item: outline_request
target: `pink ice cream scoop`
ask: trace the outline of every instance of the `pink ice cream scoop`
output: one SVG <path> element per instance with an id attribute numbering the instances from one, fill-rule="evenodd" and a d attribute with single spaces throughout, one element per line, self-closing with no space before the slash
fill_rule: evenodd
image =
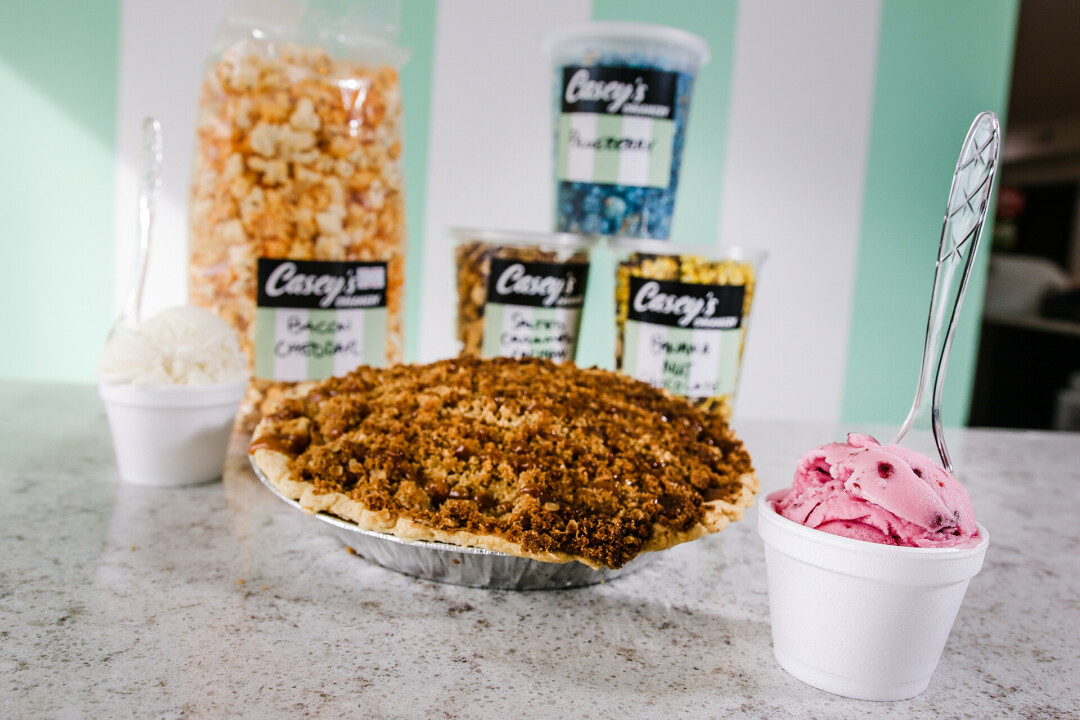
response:
<path id="1" fill-rule="evenodd" d="M 973 547 L 981 541 L 967 492 L 952 475 L 927 457 L 898 445 L 882 445 L 872 436 L 850 433 L 846 443 L 830 443 L 806 453 L 798 463 L 792 488 L 774 500 L 774 508 L 781 516 L 806 526 L 844 537 L 884 544 L 914 547 Z"/>

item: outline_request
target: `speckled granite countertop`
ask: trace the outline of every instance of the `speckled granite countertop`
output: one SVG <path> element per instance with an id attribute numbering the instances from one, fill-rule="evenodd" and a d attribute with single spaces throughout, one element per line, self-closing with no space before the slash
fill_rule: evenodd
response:
<path id="1" fill-rule="evenodd" d="M 242 438 L 235 438 L 223 482 L 173 491 L 122 486 L 117 478 L 104 411 L 93 387 L 0 383 L 0 717 L 123 717 L 618 718 L 701 717 L 960 718 L 1080 716 L 1080 475 L 1080 435 L 991 431 L 952 431 L 949 448 L 992 541 L 984 569 L 972 582 L 930 689 L 915 700 L 885 704 L 845 700 L 801 684 L 778 667 L 772 657 L 763 553 L 753 513 L 721 534 L 679 547 L 631 575 L 591 588 L 551 592 L 495 592 L 444 585 L 408 578 L 352 556 L 316 522 L 284 504 L 261 485 L 246 466 Z M 752 452 L 766 491 L 787 484 L 801 450 L 840 436 L 835 428 L 747 423 L 735 427 Z"/>

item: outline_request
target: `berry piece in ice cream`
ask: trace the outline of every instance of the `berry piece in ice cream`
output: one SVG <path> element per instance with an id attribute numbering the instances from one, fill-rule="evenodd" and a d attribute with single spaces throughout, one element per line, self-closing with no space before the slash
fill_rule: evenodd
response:
<path id="1" fill-rule="evenodd" d="M 927 457 L 898 445 L 882 445 L 870 435 L 850 433 L 846 443 L 831 443 L 807 452 L 799 462 L 792 487 L 774 502 L 775 510 L 784 517 L 809 527 L 849 538 L 884 544 L 915 547 L 974 547 L 980 539 L 968 493 L 951 474 Z"/>

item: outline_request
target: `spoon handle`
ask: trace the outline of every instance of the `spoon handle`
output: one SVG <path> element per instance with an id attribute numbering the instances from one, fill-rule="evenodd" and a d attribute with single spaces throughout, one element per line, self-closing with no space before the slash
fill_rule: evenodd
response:
<path id="1" fill-rule="evenodd" d="M 898 444 L 919 417 L 924 396 L 929 392 L 932 398 L 931 411 L 932 433 L 944 467 L 952 473 L 952 465 L 941 426 L 940 406 L 945 374 L 953 337 L 988 210 L 998 165 L 1001 137 L 999 120 L 993 112 L 983 112 L 976 117 L 969 130 L 960 152 L 950 190 L 940 238 L 918 385 L 912 408 L 893 442 Z"/>
<path id="2" fill-rule="evenodd" d="M 158 193 L 160 185 L 160 171 L 163 155 L 161 126 L 158 120 L 149 117 L 144 120 L 142 132 L 142 146 L 139 161 L 138 194 L 138 229 L 139 241 L 136 252 L 130 289 L 123 308 L 122 317 L 130 326 L 138 326 L 141 321 L 141 305 L 147 265 L 152 227 L 156 211 Z"/>

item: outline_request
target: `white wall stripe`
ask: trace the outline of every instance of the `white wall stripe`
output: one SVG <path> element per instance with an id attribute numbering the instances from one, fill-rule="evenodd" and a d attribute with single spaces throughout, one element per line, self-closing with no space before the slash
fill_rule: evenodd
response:
<path id="1" fill-rule="evenodd" d="M 453 282 L 453 260 L 447 228 L 455 226 L 488 226 L 496 228 L 549 231 L 553 224 L 553 122 L 552 69 L 541 51 L 541 40 L 554 28 L 591 19 L 591 0 L 555 0 L 539 3 L 522 0 L 458 0 L 440 3 L 436 29 L 435 65 L 429 139 L 421 310 L 420 362 L 450 356 L 456 349 L 454 325 L 456 289 Z"/>
<path id="2" fill-rule="evenodd" d="M 720 235 L 723 243 L 759 247 L 769 251 L 755 302 L 736 411 L 739 417 L 799 419 L 836 423 L 840 416 L 871 120 L 881 5 L 863 0 L 829 0 L 800 4 L 787 0 L 756 0 L 739 5 Z"/>

